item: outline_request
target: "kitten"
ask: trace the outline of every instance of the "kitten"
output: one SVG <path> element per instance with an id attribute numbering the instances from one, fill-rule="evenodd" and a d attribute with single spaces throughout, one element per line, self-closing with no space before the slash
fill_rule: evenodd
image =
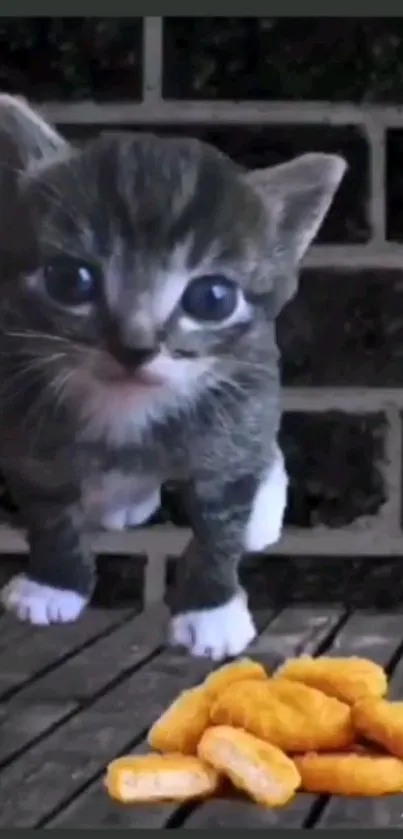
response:
<path id="1" fill-rule="evenodd" d="M 120 528 L 143 523 L 158 507 L 162 482 L 180 479 L 194 537 L 179 565 L 181 580 L 172 603 L 171 640 L 198 655 L 218 659 L 241 653 L 256 634 L 236 572 L 244 551 L 260 551 L 280 537 L 286 498 L 286 473 L 276 441 L 280 417 L 278 356 L 275 338 L 275 316 L 296 290 L 298 264 L 321 224 L 346 168 L 340 156 L 313 153 L 273 168 L 248 173 L 212 147 L 191 139 L 171 139 L 125 133 L 102 136 L 75 150 L 22 101 L 5 95 L 0 98 L 0 271 L 2 290 L 0 301 L 0 465 L 22 513 L 30 547 L 29 574 L 14 577 L 0 594 L 5 608 L 35 625 L 75 620 L 90 599 L 94 584 L 94 566 L 87 535 L 97 525 Z"/>

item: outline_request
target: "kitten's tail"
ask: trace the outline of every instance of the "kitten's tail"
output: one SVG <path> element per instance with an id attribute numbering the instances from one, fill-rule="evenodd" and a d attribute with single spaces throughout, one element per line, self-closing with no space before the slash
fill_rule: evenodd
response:
<path id="1" fill-rule="evenodd" d="M 69 146 L 60 134 L 40 116 L 23 98 L 6 94 L 0 94 L 0 131 L 9 133 L 17 144 L 21 162 L 23 169 L 30 169 L 35 167 L 44 160 L 57 156 Z"/>

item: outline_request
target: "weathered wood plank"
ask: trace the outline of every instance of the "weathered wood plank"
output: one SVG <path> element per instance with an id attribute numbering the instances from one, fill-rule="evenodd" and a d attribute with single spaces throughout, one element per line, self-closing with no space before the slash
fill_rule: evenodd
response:
<path id="1" fill-rule="evenodd" d="M 334 796 L 328 800 L 315 828 L 319 829 L 340 828 L 403 828 L 403 794 L 381 798 L 372 799 L 364 798 L 343 798 Z M 386 665 L 403 640 L 403 613 L 364 618 L 358 614 L 354 616 L 354 627 L 357 637 L 364 635 L 361 648 L 356 640 L 357 655 L 366 655 L 382 664 Z M 401 658 L 392 674 L 389 694 L 392 699 L 403 699 L 403 662 Z"/>
<path id="2" fill-rule="evenodd" d="M 185 822 L 184 827 L 188 829 L 238 829 L 242 828 L 253 829 L 268 829 L 278 827 L 276 820 L 276 811 L 261 807 L 246 799 L 228 799 L 214 800 L 196 808 Z"/>
<path id="3" fill-rule="evenodd" d="M 166 609 L 158 607 L 147 612 L 147 617 L 140 616 L 118 627 L 111 635 L 99 639 L 49 673 L 39 678 L 8 701 L 0 705 L 0 765 L 25 748 L 34 740 L 77 709 L 79 704 L 104 689 L 118 677 L 138 665 L 156 650 L 163 635 L 163 627 L 166 622 Z"/>
<path id="4" fill-rule="evenodd" d="M 105 793 L 99 781 L 97 781 L 48 824 L 47 828 L 112 827 L 120 829 L 163 828 L 176 809 L 174 805 L 163 805 L 147 807 L 120 807 L 112 802 Z M 284 656 L 291 655 L 295 649 L 313 650 L 331 630 L 339 618 L 339 610 L 310 610 L 299 608 L 282 611 L 267 627 L 253 644 L 248 652 L 253 658 L 260 659 L 270 665 L 280 657 L 282 648 Z M 209 820 L 209 807 L 218 807 L 221 819 L 228 818 L 231 822 L 234 803 L 222 801 L 203 806 L 191 816 Z M 242 808 L 246 806 L 245 817 L 253 810 L 259 813 L 261 808 L 254 808 L 247 802 L 236 802 L 237 819 L 226 826 L 249 826 L 249 822 L 242 821 Z M 264 815 L 256 815 L 256 827 L 271 826 L 272 815 L 271 811 L 263 811 Z M 189 669 L 200 665 L 187 659 Z M 156 684 L 152 696 L 160 695 Z M 144 744 L 140 744 L 140 750 L 144 749 Z M 224 813 L 226 806 L 228 811 L 226 817 Z M 193 827 L 191 819 L 188 827 Z M 313 637 L 316 630 L 316 643 Z"/>
<path id="5" fill-rule="evenodd" d="M 108 796 L 102 786 L 102 778 L 98 778 L 96 782 L 75 799 L 72 803 L 44 825 L 45 829 L 58 829 L 79 828 L 88 829 L 94 828 L 139 829 L 143 828 L 156 829 L 163 827 L 176 809 L 175 804 L 143 805 L 138 807 L 120 806 L 112 801 Z M 142 741 L 136 748 L 129 750 L 133 754 L 143 754 L 150 751 L 146 741 Z"/>
<path id="6" fill-rule="evenodd" d="M 403 639 L 403 613 L 397 612 L 355 612 L 349 619 L 334 641 L 331 648 L 326 654 L 336 656 L 353 655 L 370 658 L 385 667 Z"/>
<path id="7" fill-rule="evenodd" d="M 0 654 L 0 694 L 23 685 L 28 680 L 44 669 L 57 665 L 60 660 L 72 655 L 79 649 L 130 618 L 136 615 L 136 610 L 130 609 L 109 610 L 93 609 L 88 609 L 79 620 L 75 623 L 42 628 L 27 628 L 14 619 L 10 618 L 16 625 L 15 637 Z M 23 632 L 19 631 L 18 626 L 23 626 Z"/>
<path id="8" fill-rule="evenodd" d="M 5 769 L 0 776 L 0 799 L 2 803 L 0 815 L 0 827 L 33 827 L 102 770 L 103 766 L 134 739 L 140 736 L 167 704 L 196 677 L 202 677 L 208 669 L 205 662 L 196 663 L 190 667 L 188 658 L 164 654 L 159 656 L 88 708 L 78 713 L 60 728 Z M 24 786 L 24 796 L 16 795 L 16 791 Z"/>
<path id="9" fill-rule="evenodd" d="M 2 771 L 0 775 L 0 800 L 6 803 L 1 807 L 0 826 L 34 826 L 89 780 L 102 770 L 103 766 L 130 742 L 138 738 L 179 691 L 202 678 L 212 668 L 208 661 L 192 661 L 187 655 L 168 651 L 159 655 L 108 693 L 80 712 Z M 143 651 L 157 630 L 158 637 L 162 636 L 161 627 L 156 626 L 155 614 L 141 616 L 143 627 L 138 643 L 144 643 Z M 14 794 L 24 784 L 24 797 Z M 8 738 L 13 738 L 14 730 L 11 726 Z"/>
<path id="10" fill-rule="evenodd" d="M 343 609 L 335 607 L 298 607 L 285 607 L 254 643 L 251 649 L 251 655 L 270 669 L 274 669 L 287 658 L 304 652 L 308 654 L 313 653 L 332 631 L 343 616 Z"/>
<path id="11" fill-rule="evenodd" d="M 16 698 L 14 704 L 26 704 L 37 701 L 74 700 L 77 704 L 87 700 L 104 688 L 118 676 L 134 667 L 161 645 L 163 634 L 161 618 L 147 639 L 142 638 L 139 631 L 141 616 L 134 616 L 131 620 L 117 627 L 106 637 L 102 637 L 58 665 L 50 672 L 38 678 L 19 693 Z M 154 609 L 154 613 L 163 614 L 163 610 Z"/>
<path id="12" fill-rule="evenodd" d="M 0 657 L 3 652 L 8 650 L 11 645 L 15 644 L 23 639 L 28 638 L 32 632 L 32 628 L 29 625 L 16 620 L 14 616 L 2 613 L 0 619 Z"/>
<path id="13" fill-rule="evenodd" d="M 120 828 L 157 827 L 163 825 L 175 809 L 174 805 L 166 805 L 157 807 L 125 808 L 115 806 L 106 795 L 98 780 L 56 817 L 50 821 L 47 827 L 92 827 L 98 825 L 104 828 L 112 826 Z M 138 677 L 145 679 L 144 702 L 138 701 L 139 708 L 135 713 L 139 714 L 137 728 L 147 728 L 177 694 L 181 690 L 198 682 L 213 668 L 210 662 L 193 660 L 189 656 L 171 651 L 166 651 L 158 658 L 148 664 L 139 672 Z M 272 615 L 271 610 L 262 610 L 255 614 L 255 619 L 258 630 L 264 629 L 268 624 Z M 141 742 L 137 748 L 128 750 L 135 753 L 147 750 L 146 742 Z M 130 736 L 130 730 L 128 726 L 126 736 L 127 743 Z M 94 814 L 96 814 L 96 825 L 94 823 Z M 140 724 L 141 719 L 146 721 Z"/>
<path id="14" fill-rule="evenodd" d="M 61 721 L 73 713 L 77 706 L 74 701 L 58 701 L 52 702 L 40 701 L 33 703 L 29 703 L 25 706 L 0 707 L 0 769 L 14 757 L 19 754 L 31 744 Z"/>

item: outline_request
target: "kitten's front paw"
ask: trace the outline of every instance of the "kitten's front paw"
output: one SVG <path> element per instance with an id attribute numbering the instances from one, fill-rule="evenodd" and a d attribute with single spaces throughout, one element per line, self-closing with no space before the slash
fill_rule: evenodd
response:
<path id="1" fill-rule="evenodd" d="M 71 622 L 77 619 L 87 603 L 86 599 L 76 592 L 53 588 L 28 579 L 23 573 L 12 578 L 0 593 L 0 600 L 6 610 L 13 613 L 21 620 L 26 621 L 34 625 L 44 626 L 53 623 Z"/>
<path id="2" fill-rule="evenodd" d="M 227 657 L 236 656 L 243 652 L 257 634 L 244 597 L 241 593 L 224 605 L 216 608 L 179 614 L 172 618 L 170 630 L 170 644 L 184 646 L 196 657 L 208 657 L 215 661 L 219 661 Z"/>

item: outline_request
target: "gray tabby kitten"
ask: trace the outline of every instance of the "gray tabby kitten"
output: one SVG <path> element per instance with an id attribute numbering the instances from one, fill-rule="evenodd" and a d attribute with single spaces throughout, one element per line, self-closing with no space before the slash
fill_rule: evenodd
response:
<path id="1" fill-rule="evenodd" d="M 161 483 L 169 479 L 181 480 L 194 537 L 180 565 L 181 581 L 172 604 L 171 640 L 198 655 L 218 659 L 241 653 L 256 634 L 236 572 L 244 551 L 260 551 L 280 537 L 286 498 L 286 473 L 276 441 L 279 423 L 279 376 L 274 317 L 296 290 L 298 264 L 321 224 L 346 168 L 340 156 L 310 154 L 273 168 L 246 173 L 213 147 L 191 139 L 162 139 L 152 135 L 104 135 L 78 150 L 70 146 L 22 101 L 4 95 L 0 99 L 0 395 L 1 399 L 0 466 L 21 510 L 30 545 L 29 573 L 14 577 L 0 594 L 5 608 L 35 625 L 75 620 L 92 597 L 94 568 L 87 535 L 94 526 L 120 528 L 145 522 L 159 505 Z"/>

